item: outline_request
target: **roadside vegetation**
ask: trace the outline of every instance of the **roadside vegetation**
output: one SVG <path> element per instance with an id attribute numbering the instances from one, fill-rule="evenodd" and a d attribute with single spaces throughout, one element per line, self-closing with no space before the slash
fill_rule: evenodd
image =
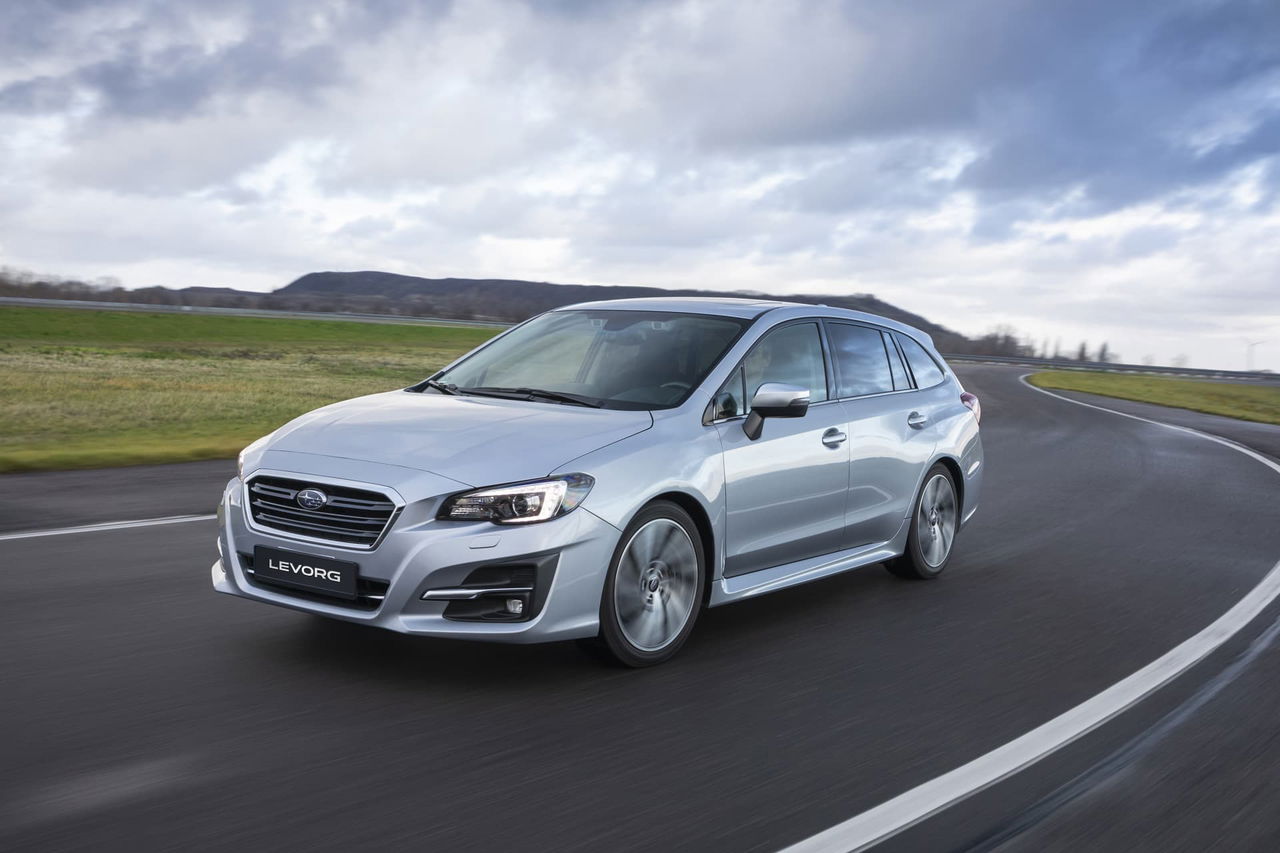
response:
<path id="1" fill-rule="evenodd" d="M 1046 371 L 1033 374 L 1029 379 L 1032 384 L 1045 388 L 1076 391 L 1157 404 L 1263 423 L 1280 424 L 1280 386 L 1089 371 Z"/>
<path id="2" fill-rule="evenodd" d="M 33 308 L 0 308 L 0 472 L 77 468 L 234 457 L 244 445 L 306 411 L 336 400 L 408 386 L 494 334 L 496 329 Z"/>

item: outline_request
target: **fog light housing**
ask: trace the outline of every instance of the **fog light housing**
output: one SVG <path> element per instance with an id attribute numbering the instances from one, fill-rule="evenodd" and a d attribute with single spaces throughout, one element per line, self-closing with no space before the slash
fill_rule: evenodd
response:
<path id="1" fill-rule="evenodd" d="M 440 586 L 424 590 L 420 596 L 423 601 L 447 601 L 442 614 L 446 619 L 458 621 L 509 622 L 526 622 L 537 618 L 547 597 L 555 572 L 558 555 L 548 554 L 535 557 L 529 562 L 489 564 L 477 567 L 467 574 L 461 583 L 453 586 Z"/>

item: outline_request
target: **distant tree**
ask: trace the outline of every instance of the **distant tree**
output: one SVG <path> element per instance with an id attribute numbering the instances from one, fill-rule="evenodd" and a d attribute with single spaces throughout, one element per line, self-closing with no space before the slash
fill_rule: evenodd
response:
<path id="1" fill-rule="evenodd" d="M 1053 358 L 1059 360 L 1063 358 L 1062 342 L 1060 337 L 1054 341 Z"/>
<path id="2" fill-rule="evenodd" d="M 1104 341 L 1100 346 L 1097 356 L 1097 362 L 1106 363 L 1112 360 L 1107 343 Z"/>
<path id="3" fill-rule="evenodd" d="M 1019 336 L 1016 329 L 1009 325 L 1003 324 L 996 326 L 993 330 L 971 342 L 970 350 L 978 354 L 1013 357 L 1034 356 L 1036 347 L 1030 341 Z"/>
<path id="4" fill-rule="evenodd" d="M 1148 354 L 1143 356 L 1142 360 L 1142 364 L 1148 366 L 1153 366 L 1155 363 L 1155 359 L 1153 355 Z"/>
<path id="5" fill-rule="evenodd" d="M 1084 362 L 1089 360 L 1087 342 L 1082 341 L 1078 349 L 1076 356 L 1076 360 L 1080 362 Z"/>
<path id="6" fill-rule="evenodd" d="M 1177 354 L 1171 361 L 1173 367 L 1183 368 L 1189 366 L 1189 357 L 1184 354 Z"/>

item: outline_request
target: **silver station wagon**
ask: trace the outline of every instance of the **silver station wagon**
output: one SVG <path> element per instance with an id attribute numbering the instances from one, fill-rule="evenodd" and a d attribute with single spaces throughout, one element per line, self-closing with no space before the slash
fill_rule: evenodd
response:
<path id="1" fill-rule="evenodd" d="M 905 578 L 933 579 L 947 567 L 957 533 L 977 508 L 983 472 L 978 406 L 921 331 L 881 317 L 828 307 L 770 301 L 672 298 L 595 302 L 551 311 L 511 328 L 414 387 L 332 404 L 303 415 L 247 447 L 220 503 L 219 559 L 211 569 L 216 591 L 408 634 L 521 643 L 579 639 L 628 666 L 666 661 L 685 643 L 700 611 L 876 563 Z"/>

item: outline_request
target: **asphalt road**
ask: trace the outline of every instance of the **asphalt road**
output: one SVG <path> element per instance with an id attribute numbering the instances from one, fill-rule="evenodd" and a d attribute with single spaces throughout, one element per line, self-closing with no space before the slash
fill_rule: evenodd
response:
<path id="1" fill-rule="evenodd" d="M 214 534 L 212 521 L 0 542 L 0 850 L 372 848 L 454 850 L 774 850 L 808 836 L 970 760 L 1043 723 L 1145 665 L 1222 614 L 1280 559 L 1280 478 L 1244 455 L 1194 437 L 1053 399 L 1020 385 L 1018 368 L 962 367 L 965 384 L 982 397 L 988 466 L 985 499 L 943 580 L 904 583 L 875 568 L 704 613 L 689 645 L 670 665 L 639 672 L 603 668 L 568 645 L 509 647 L 408 638 L 215 595 L 208 586 Z M 895 840 L 904 849 L 1270 849 L 1280 826 L 1269 787 L 1280 761 L 1280 725 L 1274 722 L 1280 654 L 1259 634 L 1275 616 L 1267 612 L 1248 636 L 1072 749 Z M 101 472 L 0 480 L 0 520 L 19 528 L 103 521 Z M 150 482 L 139 488 L 121 471 L 115 518 L 209 512 L 228 467 L 136 472 Z M 38 506 L 38 525 L 9 515 Z"/>
<path id="2" fill-rule="evenodd" d="M 115 468 L 107 470 L 81 470 L 0 475 L 0 533 L 34 530 L 171 516 L 213 514 L 225 483 L 236 473 L 235 462 L 231 459 Z"/>
<path id="3" fill-rule="evenodd" d="M 1229 439 L 1280 460 L 1280 426 L 1270 424 L 1240 420 L 1216 415 L 1134 401 L 1078 392 L 1055 390 L 1057 394 L 1106 408 L 1197 430 Z"/>

